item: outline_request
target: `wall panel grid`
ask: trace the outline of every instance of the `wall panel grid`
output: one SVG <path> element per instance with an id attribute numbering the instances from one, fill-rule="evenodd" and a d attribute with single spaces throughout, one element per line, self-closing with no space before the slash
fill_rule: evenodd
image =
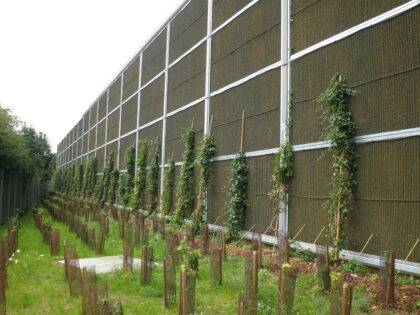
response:
<path id="1" fill-rule="evenodd" d="M 197 144 L 210 125 L 217 144 L 217 157 L 213 163 L 216 184 L 209 197 L 209 220 L 225 210 L 224 183 L 229 164 L 239 147 L 242 110 L 245 117 L 244 147 L 251 168 L 250 191 L 252 210 L 246 220 L 247 227 L 253 221 L 261 232 L 271 219 L 271 206 L 265 195 L 269 190 L 272 156 L 286 139 L 285 132 L 290 90 L 294 92 L 291 116 L 293 121 L 291 139 L 296 155 L 296 178 L 290 203 L 282 217 L 283 227 L 294 233 L 304 217 L 321 224 L 326 220 L 322 205 L 327 194 L 330 163 L 326 148 L 330 145 L 322 141 L 318 106 L 316 100 L 334 73 L 341 72 L 357 91 L 350 105 L 358 128 L 356 141 L 360 151 L 362 184 L 356 199 L 357 213 L 351 224 L 378 231 L 387 228 L 386 221 L 402 210 L 408 215 L 397 219 L 414 235 L 412 223 L 419 215 L 409 207 L 419 208 L 419 196 L 397 194 L 386 205 L 377 200 L 373 191 L 368 191 L 374 183 L 364 183 L 367 177 L 374 181 L 384 177 L 377 173 L 368 176 L 364 173 L 378 156 L 388 155 L 389 169 L 410 168 L 413 163 L 405 159 L 400 161 L 391 154 L 398 149 L 412 157 L 420 135 L 420 122 L 418 82 L 420 67 L 420 36 L 417 29 L 420 24 L 420 0 L 351 1 L 334 1 L 242 0 L 192 0 L 186 2 L 123 70 L 58 146 L 58 168 L 95 155 L 104 164 L 110 152 L 114 152 L 122 169 L 126 147 L 140 141 L 158 139 L 162 152 L 162 168 L 172 154 L 179 166 L 183 151 L 180 135 L 194 117 Z M 378 254 L 390 244 L 406 249 L 402 243 L 412 236 L 400 235 L 393 241 L 386 239 L 373 241 L 369 253 Z M 383 225 L 370 225 L 369 221 L 360 220 L 361 214 L 376 208 L 382 209 L 378 216 L 383 216 Z M 301 241 L 309 242 L 318 226 L 314 225 L 303 232 Z M 359 250 L 361 239 L 350 238 L 350 250 Z M 406 181 L 402 184 L 413 191 L 418 182 Z M 383 180 L 397 185 L 397 176 L 390 176 Z"/>

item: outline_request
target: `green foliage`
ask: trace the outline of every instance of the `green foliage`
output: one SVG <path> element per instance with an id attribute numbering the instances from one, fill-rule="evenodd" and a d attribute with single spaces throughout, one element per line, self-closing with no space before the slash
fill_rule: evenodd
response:
<path id="1" fill-rule="evenodd" d="M 183 261 L 183 263 L 186 268 L 186 270 L 191 271 L 198 271 L 199 263 L 199 259 L 201 256 L 200 250 L 198 249 L 191 248 L 191 247 L 186 239 L 187 238 L 183 238 L 180 243 L 177 249 L 181 256 Z"/>
<path id="2" fill-rule="evenodd" d="M 201 142 L 197 159 L 197 163 L 200 169 L 199 180 L 198 198 L 197 207 L 195 211 L 194 220 L 195 230 L 198 231 L 201 226 L 206 223 L 206 215 L 207 203 L 206 195 L 211 183 L 210 182 L 210 165 L 211 159 L 215 157 L 216 151 L 216 146 L 214 138 L 210 135 L 204 135 Z"/>
<path id="3" fill-rule="evenodd" d="M 298 258 L 303 261 L 310 262 L 316 261 L 315 260 L 316 257 L 314 253 L 309 250 L 298 248 L 291 249 L 293 248 L 290 249 L 292 255 Z"/>
<path id="4" fill-rule="evenodd" d="M 83 179 L 84 171 L 83 166 L 82 164 L 78 164 L 76 167 L 76 174 L 75 191 L 75 195 L 79 197 L 81 195 L 83 186 Z"/>
<path id="5" fill-rule="evenodd" d="M 125 157 L 125 166 L 127 171 L 125 176 L 125 180 L 124 185 L 125 183 L 124 193 L 121 197 L 122 204 L 125 206 L 129 205 L 130 198 L 132 194 L 134 188 L 135 166 L 135 149 L 133 145 L 127 149 Z"/>
<path id="6" fill-rule="evenodd" d="M 112 170 L 110 186 L 108 193 L 107 199 L 108 203 L 112 206 L 115 204 L 116 199 L 116 195 L 118 191 L 119 187 L 119 171 L 116 169 Z"/>
<path id="7" fill-rule="evenodd" d="M 281 203 L 287 202 L 287 194 L 290 182 L 294 174 L 293 165 L 294 160 L 292 148 L 292 144 L 289 142 L 285 142 L 287 143 L 282 144 L 278 153 L 276 153 L 275 158 L 273 164 L 273 168 L 272 179 L 273 187 L 269 195 L 271 199 L 275 202 L 275 212 L 276 214 L 280 213 L 281 209 Z"/>
<path id="8" fill-rule="evenodd" d="M 127 174 L 125 173 L 121 173 L 120 177 L 119 190 L 118 194 L 119 196 L 119 203 L 121 203 L 123 199 L 124 199 L 127 194 L 126 192 L 127 184 Z"/>
<path id="9" fill-rule="evenodd" d="M 96 185 L 97 177 L 97 163 L 96 158 L 93 157 L 88 160 L 86 170 L 85 182 L 84 193 L 84 198 L 88 199 L 88 200 L 92 198 L 93 196 Z"/>
<path id="10" fill-rule="evenodd" d="M 245 215 L 248 204 L 248 194 L 247 190 L 248 184 L 248 177 L 249 169 L 246 160 L 245 154 L 243 150 L 240 150 L 231 163 L 230 170 L 230 185 L 228 194 L 227 208 L 229 217 L 226 223 L 228 238 L 231 239 L 236 239 L 244 228 L 245 222 Z"/>
<path id="11" fill-rule="evenodd" d="M 352 114 L 349 107 L 350 99 L 355 92 L 339 74 L 335 74 L 332 78 L 328 87 L 320 96 L 318 100 L 321 106 L 324 129 L 323 137 L 331 143 L 330 151 L 332 155 L 332 171 L 331 186 L 327 205 L 327 209 L 329 216 L 329 223 L 330 237 L 332 241 L 334 249 L 334 259 L 338 258 L 339 251 L 343 248 L 347 241 L 347 231 L 349 214 L 352 208 L 353 196 L 357 186 L 355 177 L 357 156 L 353 139 L 356 129 Z"/>
<path id="12" fill-rule="evenodd" d="M 151 215 L 156 211 L 158 203 L 159 195 L 159 171 L 160 165 L 159 146 L 157 141 L 150 146 L 153 148 L 152 153 L 152 157 L 151 155 L 152 160 L 149 171 L 147 175 L 147 191 L 146 189 L 148 204 L 148 211 Z"/>
<path id="13" fill-rule="evenodd" d="M 10 109 L 6 108 L 0 106 L 0 169 L 7 171 L 13 171 L 27 176 L 40 178 L 43 183 L 50 179 L 55 168 L 55 154 L 52 154 L 50 148 L 46 135 L 31 128 L 21 124 L 17 117 L 12 114 Z"/>
<path id="14" fill-rule="evenodd" d="M 174 221 L 179 225 L 182 225 L 185 218 L 188 215 L 193 211 L 195 195 L 194 191 L 195 186 L 194 181 L 194 149 L 195 145 L 194 141 L 195 131 L 191 128 L 187 128 L 184 132 L 182 138 L 184 144 L 184 148 L 183 160 L 179 177 L 180 176 L 177 188 L 176 195 L 177 199 L 176 210 L 174 217 Z"/>
<path id="15" fill-rule="evenodd" d="M 107 164 L 106 165 L 103 170 L 103 173 L 101 177 L 97 187 L 96 198 L 96 202 L 102 206 L 104 206 L 105 202 L 106 202 L 108 197 L 108 193 L 111 181 L 111 177 L 114 170 L 114 152 L 111 152 L 108 158 Z"/>
<path id="16" fill-rule="evenodd" d="M 147 164 L 148 146 L 146 141 L 140 142 L 140 147 L 136 163 L 137 165 L 137 171 L 135 179 L 135 185 L 134 190 L 130 198 L 130 207 L 133 209 L 144 209 L 145 205 L 146 180 L 147 178 Z"/>
<path id="17" fill-rule="evenodd" d="M 352 260 L 349 260 L 351 261 L 341 263 L 339 266 L 339 270 L 343 272 L 347 272 L 355 274 L 365 275 L 369 275 L 370 273 L 370 271 L 368 267 L 356 261 Z"/>
<path id="18" fill-rule="evenodd" d="M 175 161 L 171 157 L 168 162 L 169 166 L 167 170 L 165 171 L 165 175 L 163 191 L 162 198 L 162 210 L 165 215 L 166 215 L 170 214 L 173 204 L 173 195 L 175 184 Z"/>

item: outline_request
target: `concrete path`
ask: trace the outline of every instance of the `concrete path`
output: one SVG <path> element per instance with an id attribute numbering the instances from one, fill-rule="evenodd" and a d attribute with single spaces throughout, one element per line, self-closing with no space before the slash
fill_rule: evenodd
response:
<path id="1" fill-rule="evenodd" d="M 123 256 L 107 256 L 103 257 L 99 257 L 87 258 L 79 259 L 79 264 L 80 268 L 94 269 L 97 274 L 103 273 L 107 273 L 118 269 L 122 269 L 123 261 Z M 134 257 L 133 262 L 133 269 L 140 269 L 140 259 Z M 58 261 L 58 264 L 64 265 L 64 260 Z"/>

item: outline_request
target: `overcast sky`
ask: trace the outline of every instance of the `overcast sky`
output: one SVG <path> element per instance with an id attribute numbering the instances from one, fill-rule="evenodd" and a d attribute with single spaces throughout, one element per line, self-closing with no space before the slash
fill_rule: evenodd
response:
<path id="1" fill-rule="evenodd" d="M 0 0 L 0 104 L 13 110 L 14 114 L 38 130 L 47 134 L 54 152 L 58 143 L 77 122 L 92 103 L 140 48 L 183 2 L 183 0 L 120 0 L 116 1 L 96 0 Z"/>

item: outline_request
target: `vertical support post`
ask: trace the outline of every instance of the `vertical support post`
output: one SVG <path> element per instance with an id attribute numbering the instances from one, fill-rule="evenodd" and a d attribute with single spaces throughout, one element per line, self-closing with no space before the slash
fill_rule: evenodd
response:
<path id="1" fill-rule="evenodd" d="M 108 124 L 108 120 L 109 114 L 108 116 L 109 108 L 109 87 L 106 92 L 107 95 L 106 100 L 106 106 L 105 123 L 105 128 L 104 145 L 104 162 L 103 167 L 105 167 L 105 165 L 107 157 L 107 140 L 108 142 L 107 136 Z M 118 167 L 117 165 L 117 169 L 119 169 Z"/>
<path id="2" fill-rule="evenodd" d="M 96 123 L 95 127 L 96 129 L 95 146 L 95 158 L 97 155 L 97 146 L 98 130 L 98 125 L 99 109 L 99 98 L 96 102 Z"/>
<path id="3" fill-rule="evenodd" d="M 140 105 L 141 93 L 141 88 L 142 72 L 143 52 L 143 50 L 140 54 L 139 59 L 139 64 L 138 91 L 138 100 L 137 104 L 136 131 L 136 137 L 135 152 L 136 162 L 138 157 L 139 143 L 139 135 L 140 129 L 139 131 L 140 117 L 140 109 L 141 103 Z M 137 174 L 137 167 L 135 167 L 135 174 Z"/>
<path id="4" fill-rule="evenodd" d="M 124 77 L 124 73 L 122 73 L 121 76 L 120 98 L 120 102 L 118 110 L 119 110 L 119 126 L 118 137 L 118 141 L 117 158 L 116 156 L 117 164 L 117 168 L 120 169 L 120 152 L 121 134 L 121 130 L 122 112 L 122 101 L 123 93 Z M 104 159 L 104 165 L 106 163 Z"/>
<path id="5" fill-rule="evenodd" d="M 166 53 L 165 57 L 164 90 L 163 111 L 162 130 L 162 134 L 161 143 L 162 141 L 161 150 L 161 162 L 160 171 L 161 169 L 160 178 L 160 184 L 161 190 L 160 188 L 159 208 L 162 212 L 162 201 L 163 189 L 164 179 L 165 161 L 166 139 L 166 133 L 167 113 L 168 91 L 168 83 L 169 61 L 169 53 L 170 37 L 170 33 L 171 23 L 169 22 L 166 28 Z"/>
<path id="6" fill-rule="evenodd" d="M 288 112 L 290 80 L 289 64 L 290 60 L 290 28 L 289 30 L 290 22 L 290 0 L 281 0 L 281 61 L 282 65 L 280 69 L 281 73 L 280 74 L 280 145 L 284 144 L 288 139 L 287 130 Z M 287 235 L 288 229 L 288 210 L 287 203 L 282 203 L 281 206 L 282 211 L 280 212 L 279 219 L 279 223 L 280 235 Z"/>
<path id="7" fill-rule="evenodd" d="M 207 135 L 210 133 L 210 105 L 211 99 L 210 101 L 211 85 L 211 68 L 212 36 L 212 18 L 213 4 L 213 0 L 208 0 L 207 21 L 207 28 L 206 51 L 206 58 L 205 81 L 205 92 L 204 115 L 204 134 Z M 206 190 L 205 195 L 203 202 L 204 202 L 204 217 L 207 222 L 208 214 L 208 193 Z"/>
<path id="8" fill-rule="evenodd" d="M 348 283 L 344 283 L 343 286 L 343 304 L 342 308 L 343 310 L 342 314 L 345 315 L 350 315 L 351 311 L 352 297 L 352 290 L 349 286 Z"/>

